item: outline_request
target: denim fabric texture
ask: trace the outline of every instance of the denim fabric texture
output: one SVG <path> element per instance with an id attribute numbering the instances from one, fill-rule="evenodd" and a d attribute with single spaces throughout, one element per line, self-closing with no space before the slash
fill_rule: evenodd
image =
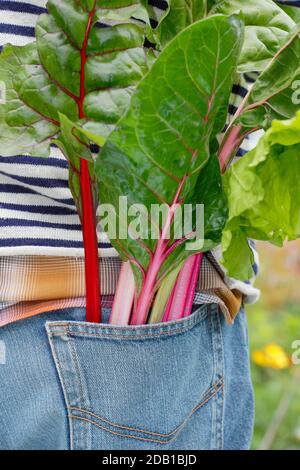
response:
<path id="1" fill-rule="evenodd" d="M 178 321 L 161 324 L 123 327 L 85 323 L 85 309 L 76 308 L 44 314 L 0 328 L 0 339 L 5 345 L 7 363 L 0 365 L 0 449 L 75 449 L 133 450 L 248 449 L 252 435 L 254 409 L 252 384 L 250 380 L 246 316 L 242 308 L 232 327 L 226 324 L 216 305 L 202 305 L 191 316 Z M 109 310 L 104 310 L 104 322 L 108 320 Z"/>

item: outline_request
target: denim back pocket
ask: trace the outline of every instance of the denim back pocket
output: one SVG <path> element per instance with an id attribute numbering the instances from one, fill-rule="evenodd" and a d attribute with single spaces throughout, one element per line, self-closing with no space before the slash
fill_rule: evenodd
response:
<path id="1" fill-rule="evenodd" d="M 201 306 L 193 315 L 182 320 L 163 324 L 122 327 L 81 322 L 47 322 L 47 332 L 57 370 L 63 390 L 69 417 L 71 449 L 132 449 L 221 449 L 223 444 L 223 347 L 220 320 L 217 306 Z"/>

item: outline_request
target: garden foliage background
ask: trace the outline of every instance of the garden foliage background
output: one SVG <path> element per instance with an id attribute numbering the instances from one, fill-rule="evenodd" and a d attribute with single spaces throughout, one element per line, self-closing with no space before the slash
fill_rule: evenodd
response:
<path id="1" fill-rule="evenodd" d="M 262 293 L 260 301 L 256 304 L 247 308 L 249 321 L 252 375 L 254 383 L 256 399 L 256 422 L 253 443 L 253 449 L 295 449 L 300 450 L 300 365 L 294 365 L 291 360 L 294 350 L 292 345 L 294 341 L 300 340 L 300 241 L 287 243 L 283 249 L 279 249 L 270 245 L 262 243 L 258 245 L 261 258 L 261 271 L 257 283 Z"/>

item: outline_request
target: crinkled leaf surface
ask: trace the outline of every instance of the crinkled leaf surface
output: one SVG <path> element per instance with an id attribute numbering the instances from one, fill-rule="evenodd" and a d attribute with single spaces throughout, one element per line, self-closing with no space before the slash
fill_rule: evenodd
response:
<path id="1" fill-rule="evenodd" d="M 245 34 L 243 46 L 239 61 L 238 72 L 247 72 L 260 71 L 264 70 L 274 55 L 286 41 L 289 35 L 295 26 L 296 17 L 285 12 L 281 7 L 271 0 L 177 0 L 169 0 L 170 11 L 163 19 L 158 29 L 158 34 L 161 44 L 164 45 L 183 29 L 194 22 L 208 15 L 220 14 L 239 14 L 245 23 Z"/>
<path id="2" fill-rule="evenodd" d="M 253 275 L 252 264 L 252 254 L 247 239 L 251 238 L 268 241 L 280 247 L 285 239 L 293 240 L 300 236 L 300 187 L 299 183 L 300 175 L 300 111 L 297 116 L 291 120 L 273 122 L 272 126 L 261 139 L 257 147 L 232 166 L 223 178 L 225 191 L 228 197 L 229 215 L 223 234 L 222 244 L 224 265 L 230 276 L 243 280 L 249 279 Z"/>
<path id="3" fill-rule="evenodd" d="M 36 42 L 24 47 L 6 46 L 0 57 L 0 81 L 4 81 L 6 88 L 6 104 L 0 106 L 0 142 L 2 156 L 24 153 L 42 156 L 48 155 L 50 142 L 54 139 L 71 162 L 71 173 L 79 164 L 79 156 L 92 159 L 87 143 L 78 139 L 78 132 L 71 127 L 69 122 L 74 122 L 74 128 L 79 124 L 90 132 L 95 132 L 105 138 L 128 107 L 133 89 L 148 69 L 147 60 L 143 46 L 145 37 L 145 22 L 130 20 L 131 16 L 149 23 L 147 12 L 139 0 L 49 0 L 47 7 L 49 13 L 40 15 L 36 27 Z M 74 184 L 70 186 L 79 188 L 78 176 L 76 172 L 70 177 Z M 63 131 L 60 120 L 63 114 L 69 121 L 68 127 L 65 119 Z M 73 192 L 78 208 L 80 205 L 80 194 Z M 76 156 L 70 153 L 76 146 Z M 76 139 L 72 145 L 69 140 Z"/>
<path id="4" fill-rule="evenodd" d="M 298 25 L 293 33 L 274 57 L 264 72 L 260 74 L 250 92 L 244 107 L 244 111 L 238 121 L 247 127 L 262 126 L 269 127 L 273 119 L 281 119 L 292 118 L 296 113 L 299 108 L 300 102 L 300 28 Z"/>
<path id="5" fill-rule="evenodd" d="M 221 13 L 226 14 L 237 14 L 239 13 L 245 24 L 245 37 L 242 51 L 239 62 L 239 72 L 245 72 L 260 71 L 264 70 L 274 55 L 286 41 L 289 35 L 295 26 L 294 20 L 278 5 L 271 0 L 219 0 L 209 14 Z"/>
<path id="6" fill-rule="evenodd" d="M 173 204 L 180 186 L 179 199 L 187 203 L 194 202 L 205 203 L 206 217 L 210 226 L 205 228 L 211 237 L 207 242 L 203 250 L 209 249 L 220 240 L 222 228 L 226 217 L 226 205 L 223 197 L 219 167 L 214 156 L 209 160 L 209 143 L 212 133 L 216 134 L 223 128 L 226 117 L 227 107 L 240 49 L 243 27 L 237 18 L 218 15 L 194 24 L 178 35 L 163 51 L 151 70 L 138 86 L 132 98 L 129 110 L 112 133 L 103 148 L 98 159 L 96 170 L 99 181 L 100 202 L 113 204 L 118 215 L 119 196 L 127 195 L 128 205 L 141 204 L 146 207 L 149 214 L 152 204 Z M 149 254 L 147 248 L 154 251 L 158 240 L 150 240 L 149 225 L 143 245 L 129 238 L 112 240 L 116 247 L 125 258 L 135 258 L 146 270 L 149 262 Z M 190 254 L 183 243 L 167 261 L 164 267 L 165 272 Z M 208 37 L 214 37 L 214 41 L 207 41 Z"/>

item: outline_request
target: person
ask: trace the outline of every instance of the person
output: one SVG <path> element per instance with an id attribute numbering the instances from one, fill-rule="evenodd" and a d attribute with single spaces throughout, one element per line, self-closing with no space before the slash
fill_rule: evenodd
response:
<path id="1" fill-rule="evenodd" d="M 259 294 L 252 281 L 247 283 L 228 278 L 218 262 L 218 251 L 206 254 L 203 262 L 192 316 L 178 322 L 138 327 L 111 327 L 107 323 L 121 263 L 120 258 L 103 233 L 99 233 L 99 243 L 103 321 L 101 325 L 85 323 L 84 269 L 81 227 L 68 186 L 68 164 L 57 148 L 52 147 L 50 157 L 44 158 L 26 156 L 0 157 L 0 349 L 3 359 L 0 363 L 0 449 L 239 449 L 248 449 L 251 441 L 254 414 L 253 393 L 250 375 L 247 330 L 244 303 L 256 301 Z M 20 2 L 0 0 L 0 44 L 24 45 L 34 40 L 34 28 L 38 15 L 45 12 L 45 0 Z M 240 83 L 234 86 L 229 112 L 233 114 L 254 78 L 250 74 L 242 76 Z M 163 12 L 166 2 L 151 0 L 156 16 Z M 238 151 L 237 158 L 241 157 L 253 144 L 249 138 Z M 253 245 L 256 260 L 254 270 L 258 270 L 258 259 Z"/>

